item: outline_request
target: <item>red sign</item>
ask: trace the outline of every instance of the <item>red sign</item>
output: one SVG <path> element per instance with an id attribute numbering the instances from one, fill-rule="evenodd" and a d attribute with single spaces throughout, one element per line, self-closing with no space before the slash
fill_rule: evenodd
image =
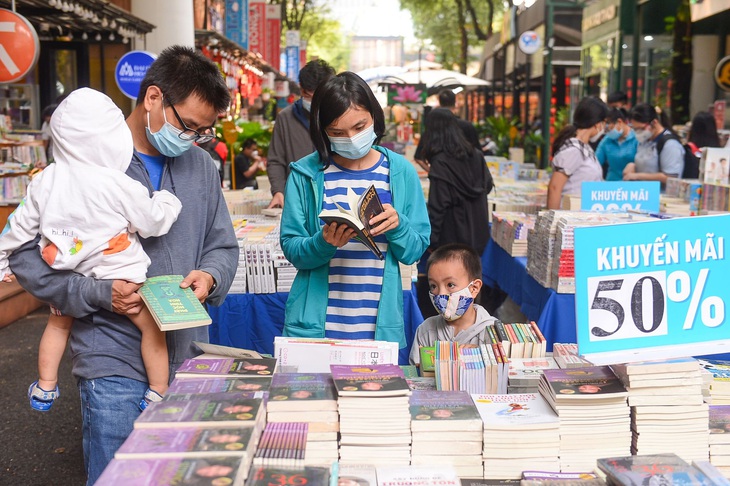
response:
<path id="1" fill-rule="evenodd" d="M 0 8 L 0 83 L 10 83 L 20 80 L 33 68 L 38 60 L 40 49 L 39 39 L 34 28 L 26 18 L 10 10 Z"/>
<path id="2" fill-rule="evenodd" d="M 281 5 L 266 5 L 266 25 L 265 32 L 264 59 L 278 71 L 280 71 L 281 41 Z"/>
<path id="3" fill-rule="evenodd" d="M 263 0 L 250 0 L 249 7 L 249 25 L 248 42 L 249 51 L 251 52 L 264 54 L 264 50 L 266 21 L 266 5 Z"/>

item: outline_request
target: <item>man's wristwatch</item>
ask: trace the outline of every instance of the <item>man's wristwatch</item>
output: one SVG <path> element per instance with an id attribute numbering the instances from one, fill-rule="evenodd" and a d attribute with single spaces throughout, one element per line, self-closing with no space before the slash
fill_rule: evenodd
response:
<path id="1" fill-rule="evenodd" d="M 209 289 L 208 293 L 211 294 L 214 292 L 217 287 L 217 283 L 214 277 L 213 278 L 213 283 L 212 285 Z"/>

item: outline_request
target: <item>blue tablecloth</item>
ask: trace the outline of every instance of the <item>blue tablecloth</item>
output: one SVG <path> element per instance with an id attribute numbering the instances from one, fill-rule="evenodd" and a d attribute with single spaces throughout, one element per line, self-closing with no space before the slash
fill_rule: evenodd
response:
<path id="1" fill-rule="evenodd" d="M 284 321 L 285 305 L 289 293 L 276 293 L 274 294 L 229 294 L 221 306 L 217 307 L 209 306 L 209 313 L 213 321 L 209 329 L 210 343 L 255 350 L 261 353 L 274 354 L 274 337 L 282 335 Z M 400 364 L 408 364 L 408 355 L 417 327 L 422 323 L 423 318 L 418 306 L 415 290 L 404 292 L 404 316 L 407 347 L 400 350 L 399 357 Z"/>
<path id="2" fill-rule="evenodd" d="M 536 321 L 545 337 L 548 344 L 548 350 L 552 350 L 552 344 L 556 342 L 569 343 L 576 343 L 575 294 L 559 294 L 551 289 L 546 289 L 526 272 L 527 257 L 512 257 L 490 239 L 482 256 L 482 270 L 484 283 L 492 287 L 498 287 L 508 294 L 513 301 L 517 304 L 528 319 Z"/>

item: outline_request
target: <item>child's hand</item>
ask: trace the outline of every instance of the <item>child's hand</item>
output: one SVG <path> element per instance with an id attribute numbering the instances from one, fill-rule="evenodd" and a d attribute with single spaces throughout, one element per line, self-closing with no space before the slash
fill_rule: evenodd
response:
<path id="1" fill-rule="evenodd" d="M 379 235 L 396 228 L 399 226 L 399 216 L 395 209 L 389 204 L 383 204 L 384 211 L 371 219 L 369 222 L 370 228 L 370 233 L 373 237 Z"/>

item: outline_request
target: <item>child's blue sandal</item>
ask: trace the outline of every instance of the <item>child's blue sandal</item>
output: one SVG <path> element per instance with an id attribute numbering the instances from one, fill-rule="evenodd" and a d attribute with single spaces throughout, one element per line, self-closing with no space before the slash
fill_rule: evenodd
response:
<path id="1" fill-rule="evenodd" d="M 163 397 L 152 389 L 148 388 L 145 393 L 144 397 L 142 399 L 139 404 L 139 410 L 144 411 L 150 403 L 162 401 Z"/>
<path id="2" fill-rule="evenodd" d="M 37 411 L 45 412 L 49 411 L 55 401 L 60 395 L 58 386 L 56 386 L 54 390 L 48 391 L 43 389 L 38 386 L 38 381 L 33 382 L 28 389 L 28 397 L 31 408 Z"/>

